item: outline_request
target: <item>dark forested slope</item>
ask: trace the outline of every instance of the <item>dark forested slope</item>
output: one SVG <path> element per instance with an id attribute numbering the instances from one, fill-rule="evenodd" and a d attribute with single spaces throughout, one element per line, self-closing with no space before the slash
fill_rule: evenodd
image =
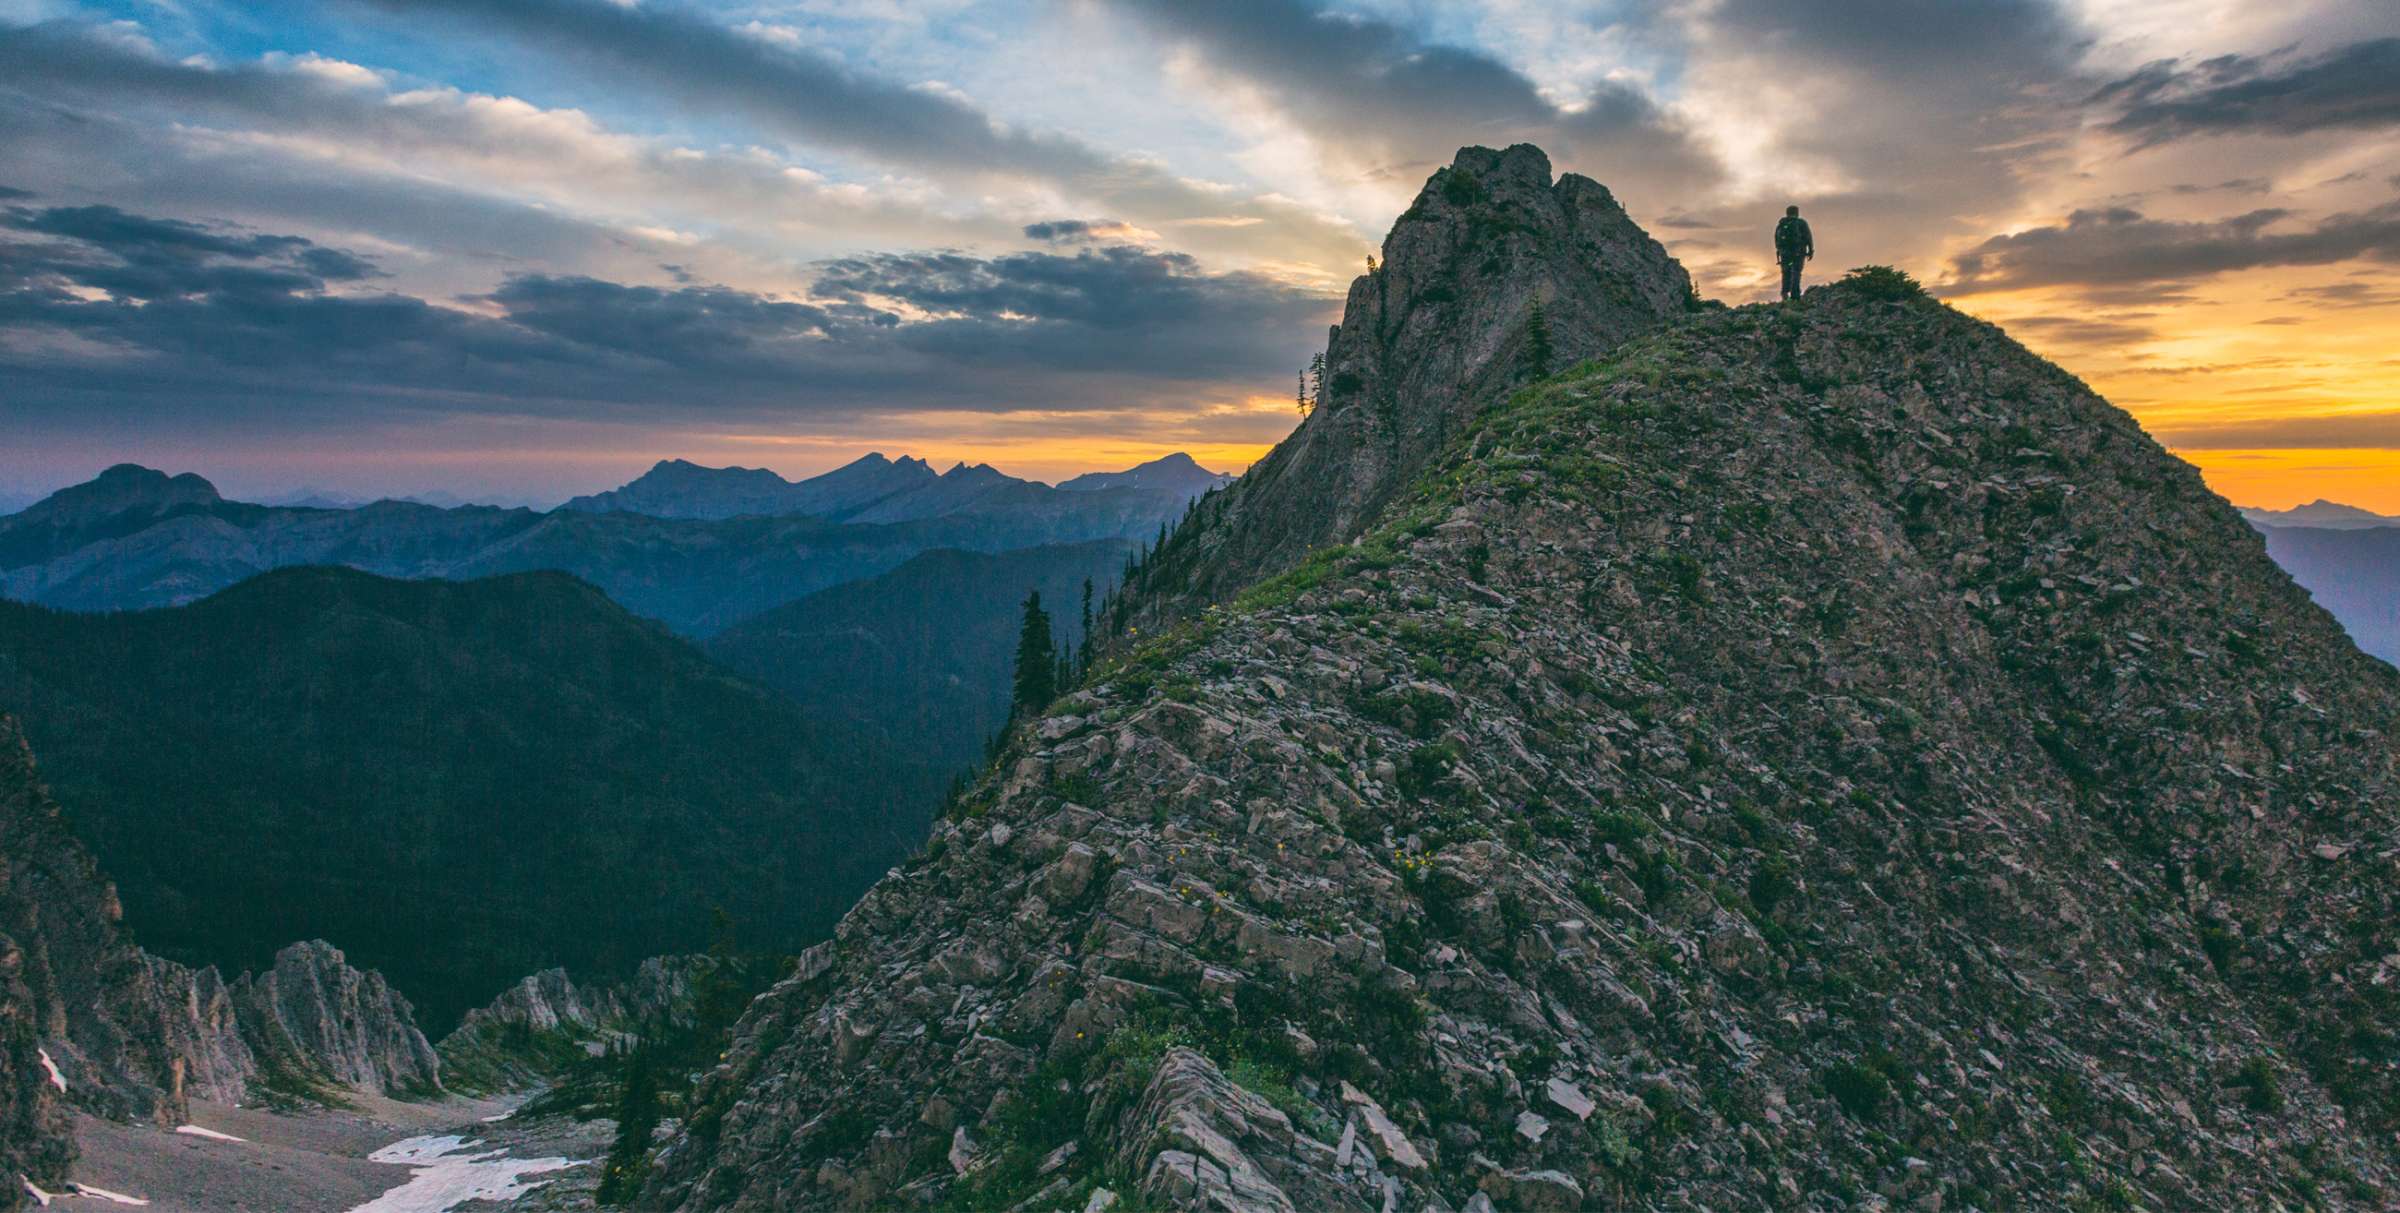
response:
<path id="1" fill-rule="evenodd" d="M 122 890 L 131 927 L 151 951 L 185 961 L 257 968 L 293 938 L 331 938 L 407 992 L 436 1029 L 530 971 L 556 964 L 623 969 L 647 956 L 705 945 L 711 908 L 722 904 L 762 946 L 798 946 L 822 931 L 917 834 L 895 800 L 931 796 L 922 786 L 895 787 L 886 764 L 844 730 L 816 722 L 778 696 L 719 669 L 693 648 L 564 574 L 524 574 L 463 583 L 393 581 L 347 570 L 304 568 L 269 573 L 187 607 L 96 617 L 0 603 L 0 708 L 21 716 L 60 799 Z"/>
<path id="2" fill-rule="evenodd" d="M 846 722 L 886 740 L 893 761 L 910 763 L 944 779 L 981 761 L 986 743 L 1006 719 L 1023 599 L 1038 590 L 1055 619 L 1061 641 L 1079 641 L 1082 587 L 1089 581 L 1097 594 L 1106 594 L 1136 549 L 1130 541 L 1113 540 L 992 554 L 945 550 L 926 553 L 879 577 L 825 590 L 743 622 L 706 642 L 709 652 L 729 667 L 786 693 L 816 716 Z"/>

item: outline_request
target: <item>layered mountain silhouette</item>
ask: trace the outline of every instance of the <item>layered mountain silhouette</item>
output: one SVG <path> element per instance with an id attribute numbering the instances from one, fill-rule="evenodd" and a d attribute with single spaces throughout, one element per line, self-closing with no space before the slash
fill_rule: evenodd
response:
<path id="1" fill-rule="evenodd" d="M 2258 526 L 2270 555 L 2321 605 L 2341 622 L 2364 651 L 2400 666 L 2400 526 Z"/>
<path id="2" fill-rule="evenodd" d="M 328 938 L 405 990 L 436 1033 L 528 972 L 562 963 L 583 972 L 626 971 L 645 957 L 706 946 L 714 908 L 724 908 L 760 948 L 795 948 L 818 937 L 876 874 L 919 839 L 948 769 L 922 773 L 776 694 L 727 673 L 658 626 L 635 618 L 591 586 L 559 574 L 522 574 L 465 582 L 398 582 L 339 568 L 274 571 L 186 607 L 100 616 L 0 603 L 0 706 L 20 715 L 58 795 L 121 892 L 128 919 L 153 953 L 197 966 L 260 967 L 290 939 Z"/>
<path id="3" fill-rule="evenodd" d="M 2366 656 L 2270 560 L 2258 534 L 2124 414 L 1990 325 L 1943 307 L 1893 270 L 1863 271 L 1787 305 L 1688 309 L 1685 275 L 1598 187 L 1525 148 L 1463 150 L 1400 220 L 1331 340 L 1327 400 L 1269 459 L 1202 507 L 1121 591 L 1113 658 L 1039 719 L 1024 723 L 920 854 L 874 887 L 794 977 L 760 998 L 657 1157 L 646 1208 L 1108 1207 L 1270 1210 L 1902 1207 L 2154 1208 L 2383 1207 L 2400 1198 L 2400 967 L 2392 841 L 2400 828 L 2400 674 Z"/>
<path id="4" fill-rule="evenodd" d="M 298 565 L 342 565 L 391 577 L 461 579 L 535 570 L 565 571 L 592 583 L 630 610 L 699 637 L 814 591 L 886 572 L 928 550 L 1006 551 L 1049 544 L 1153 537 L 1220 479 L 1154 463 L 1122 474 L 1124 482 L 1067 489 L 1011 478 L 983 464 L 936 474 L 919 460 L 870 457 L 796 485 L 764 470 L 710 469 L 670 460 L 623 488 L 546 513 L 485 506 L 445 508 L 388 500 L 353 509 L 274 507 L 224 500 L 205 479 L 122 464 L 0 521 L 0 597 L 83 611 L 132 609 L 188 603 L 267 570 Z"/>
<path id="5" fill-rule="evenodd" d="M 2286 510 L 2247 508 L 2241 510 L 2242 515 L 2257 525 L 2264 526 L 2326 529 L 2360 529 L 2400 527 L 2400 516 L 2379 514 L 2369 510 L 2321 499 Z"/>
<path id="6" fill-rule="evenodd" d="M 1081 594 L 1086 584 L 1105 597 L 1139 548 L 1128 540 L 1106 540 L 993 554 L 950 551 L 928 552 L 879 577 L 831 588 L 751 618 L 708 640 L 705 649 L 723 665 L 783 692 L 819 718 L 841 721 L 883 742 L 886 754 L 944 778 L 975 766 L 1007 716 L 1023 599 L 1038 591 L 1057 621 L 1056 634 L 1063 644 L 1081 643 Z"/>
<path id="7" fill-rule="evenodd" d="M 2268 553 L 2350 632 L 2362 649 L 2389 662 L 2400 665 L 2400 518 L 2322 499 L 2287 510 L 2243 509 L 2241 513 L 2265 536 Z"/>
<path id="8" fill-rule="evenodd" d="M 623 511 L 660 517 L 717 519 L 748 515 L 804 514 L 838 516 L 892 496 L 924 488 L 938 477 L 923 460 L 906 457 L 893 462 L 877 451 L 820 476 L 794 483 L 768 469 L 710 468 L 679 459 L 663 460 L 642 476 L 615 490 L 571 499 L 561 508 L 591 512 Z"/>

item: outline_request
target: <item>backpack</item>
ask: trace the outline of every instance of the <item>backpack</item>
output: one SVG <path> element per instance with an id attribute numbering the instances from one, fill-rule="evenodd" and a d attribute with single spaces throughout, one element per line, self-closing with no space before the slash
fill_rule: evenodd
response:
<path id="1" fill-rule="evenodd" d="M 1774 234 L 1776 251 L 1782 255 L 1798 255 L 1811 243 L 1809 230 L 1804 219 L 1796 216 L 1786 216 L 1778 222 Z"/>

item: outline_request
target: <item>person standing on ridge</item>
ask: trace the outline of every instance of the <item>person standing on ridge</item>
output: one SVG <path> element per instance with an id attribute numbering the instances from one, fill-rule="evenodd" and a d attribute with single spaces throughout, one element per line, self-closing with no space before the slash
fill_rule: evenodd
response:
<path id="1" fill-rule="evenodd" d="M 1813 236 L 1807 222 L 1799 216 L 1799 208 L 1795 205 L 1787 207 L 1785 215 L 1778 223 L 1774 231 L 1774 244 L 1782 276 L 1781 298 L 1788 301 L 1801 295 L 1801 272 L 1804 262 L 1814 257 Z"/>

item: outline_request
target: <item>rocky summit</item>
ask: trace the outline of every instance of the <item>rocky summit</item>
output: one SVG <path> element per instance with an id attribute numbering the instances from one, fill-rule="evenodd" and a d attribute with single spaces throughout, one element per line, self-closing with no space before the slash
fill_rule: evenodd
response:
<path id="1" fill-rule="evenodd" d="M 1319 413 L 1255 472 L 1196 515 L 1125 596 L 1132 632 L 1077 690 L 1018 727 L 918 857 L 880 882 L 793 975 L 757 1001 L 653 1165 L 642 1207 L 1274 1210 L 2391 1208 L 2399 1199 L 2400 772 L 2391 735 L 2400 677 L 2364 656 L 2269 560 L 2256 533 L 2123 414 L 1998 331 L 1873 270 L 1787 305 L 1683 311 L 1683 277 L 1599 189 L 1515 150 L 1463 152 L 1394 230 L 1379 274 L 1353 285 Z M 1554 373 L 1505 371 L 1542 291 Z"/>
<path id="2" fill-rule="evenodd" d="M 1686 313 L 1696 302 L 1688 273 L 1633 221 L 1604 185 L 1570 173 L 1553 180 L 1547 156 L 1528 144 L 1502 151 L 1470 146 L 1436 174 L 1391 230 L 1375 268 L 1351 285 L 1342 323 L 1332 329 L 1317 384 L 1317 407 L 1301 426 L 1229 490 L 1203 502 L 1197 524 L 1183 527 L 1149 567 L 1150 594 L 1137 600 L 1150 623 L 1181 617 L 1265 574 L 1292 566 L 1318 545 L 1354 539 L 1478 411 L 1512 386 L 1605 352 Z"/>

